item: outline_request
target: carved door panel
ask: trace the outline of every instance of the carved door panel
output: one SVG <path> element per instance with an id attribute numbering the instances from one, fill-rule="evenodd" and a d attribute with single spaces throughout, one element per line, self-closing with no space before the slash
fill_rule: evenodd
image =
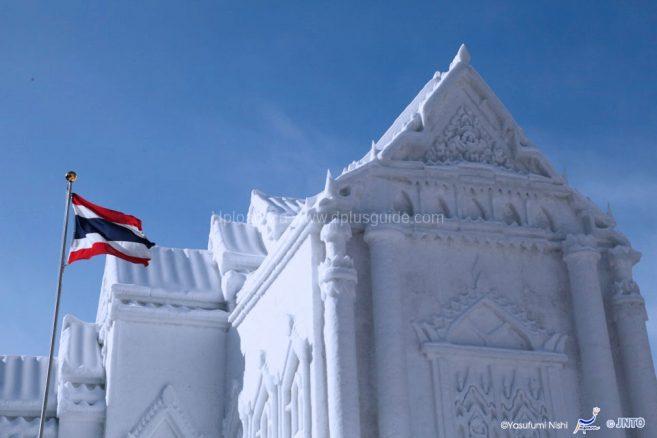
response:
<path id="1" fill-rule="evenodd" d="M 424 353 L 431 363 L 438 436 L 442 438 L 499 438 L 514 437 L 548 438 L 555 436 L 559 430 L 550 429 L 546 422 L 567 419 L 566 405 L 569 389 L 563 387 L 562 372 L 568 357 L 563 353 L 566 336 L 539 328 L 514 306 L 508 304 L 503 298 L 488 294 L 473 294 L 446 309 L 445 315 L 435 315 L 414 324 Z M 504 429 L 501 422 L 511 422 L 528 426 L 521 429 Z"/>
<path id="2" fill-rule="evenodd" d="M 564 416 L 562 395 L 568 388 L 562 388 L 560 375 L 564 357 L 552 353 L 522 352 L 510 350 L 466 347 L 436 344 L 427 344 L 424 349 L 432 364 L 437 428 L 441 437 L 476 438 L 493 438 L 520 437 L 543 438 L 555 436 L 555 431 L 548 428 L 502 429 L 502 421 L 526 424 L 535 424 L 563 420 Z"/>

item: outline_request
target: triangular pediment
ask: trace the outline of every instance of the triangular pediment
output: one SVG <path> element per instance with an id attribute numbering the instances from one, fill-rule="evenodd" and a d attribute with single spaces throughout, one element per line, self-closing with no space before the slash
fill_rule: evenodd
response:
<path id="1" fill-rule="evenodd" d="M 448 341 L 455 344 L 525 350 L 533 350 L 532 343 L 522 324 L 491 300 L 485 297 L 449 326 L 447 337 Z"/>
<path id="2" fill-rule="evenodd" d="M 567 338 L 565 334 L 545 330 L 539 327 L 533 320 L 529 319 L 528 314 L 512 303 L 506 298 L 490 292 L 479 292 L 474 290 L 469 293 L 455 297 L 438 313 L 412 323 L 421 343 L 447 343 L 455 345 L 498 348 L 512 350 L 563 352 Z"/>
<path id="3" fill-rule="evenodd" d="M 196 431 L 192 425 L 188 415 L 182 407 L 173 387 L 170 385 L 166 385 L 159 396 L 129 433 L 127 438 L 203 438 L 205 435 Z"/>
<path id="4" fill-rule="evenodd" d="M 422 162 L 430 166 L 440 166 L 479 165 L 516 173 L 539 175 L 548 178 L 560 178 L 544 156 L 531 143 L 501 102 L 470 64 L 470 56 L 466 48 L 462 46 L 447 72 L 435 75 L 374 146 L 368 157 L 373 159 Z"/>

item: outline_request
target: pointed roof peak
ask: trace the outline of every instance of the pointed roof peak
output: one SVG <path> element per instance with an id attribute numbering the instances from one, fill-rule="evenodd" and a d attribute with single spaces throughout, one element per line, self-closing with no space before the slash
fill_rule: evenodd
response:
<path id="1" fill-rule="evenodd" d="M 375 160 L 410 161 L 423 163 L 428 166 L 459 166 L 463 163 L 476 163 L 509 172 L 523 174 L 532 174 L 551 179 L 559 183 L 565 183 L 564 179 L 558 176 L 546 158 L 526 137 L 504 105 L 471 65 L 471 56 L 465 44 L 461 44 L 446 73 L 435 73 L 370 150 L 361 160 L 348 166 L 343 174 Z"/>
<path id="2" fill-rule="evenodd" d="M 372 160 L 376 160 L 377 158 L 377 150 L 376 143 L 373 139 L 371 143 L 370 155 L 370 159 Z"/>
<path id="3" fill-rule="evenodd" d="M 330 170 L 328 168 L 327 172 L 325 184 L 324 193 L 328 195 L 332 195 L 336 193 L 335 181 Z"/>
<path id="4" fill-rule="evenodd" d="M 471 58 L 470 52 L 465 44 L 461 44 L 461 45 L 456 55 L 450 64 L 449 69 L 450 70 L 461 64 L 469 65 Z"/>

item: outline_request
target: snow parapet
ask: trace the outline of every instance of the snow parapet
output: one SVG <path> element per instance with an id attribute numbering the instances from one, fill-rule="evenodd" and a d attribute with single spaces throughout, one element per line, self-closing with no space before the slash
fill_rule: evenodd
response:
<path id="1" fill-rule="evenodd" d="M 64 316 L 59 352 L 58 381 L 58 400 L 57 413 L 60 420 L 70 415 L 100 422 L 104 419 L 105 407 L 105 372 L 102 361 L 97 324 L 83 322 L 71 315 Z"/>
<path id="2" fill-rule="evenodd" d="M 48 364 L 48 358 L 39 356 L 0 356 L 0 437 L 36 437 L 38 433 L 41 405 Z M 57 437 L 57 421 L 55 417 L 57 406 L 57 389 L 54 377 L 50 384 L 49 398 L 46 412 L 47 418 L 45 437 Z"/>
<path id="3" fill-rule="evenodd" d="M 104 372 L 98 335 L 98 328 L 96 324 L 84 322 L 69 314 L 64 317 L 60 342 L 58 371 L 60 379 L 65 379 L 80 383 L 96 384 L 104 382 Z"/>

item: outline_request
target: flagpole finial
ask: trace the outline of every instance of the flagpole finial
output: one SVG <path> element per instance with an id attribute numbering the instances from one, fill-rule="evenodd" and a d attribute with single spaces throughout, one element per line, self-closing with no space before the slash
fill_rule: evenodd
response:
<path id="1" fill-rule="evenodd" d="M 74 171 L 68 171 L 65 176 L 66 180 L 70 182 L 75 182 L 77 178 L 77 173 Z"/>

